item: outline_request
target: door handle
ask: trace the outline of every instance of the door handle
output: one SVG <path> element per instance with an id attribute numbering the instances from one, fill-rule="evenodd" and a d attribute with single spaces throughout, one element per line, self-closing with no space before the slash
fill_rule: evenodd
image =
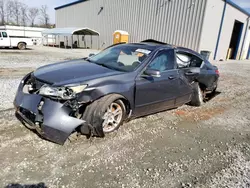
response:
<path id="1" fill-rule="evenodd" d="M 188 76 L 193 76 L 198 74 L 199 73 L 188 71 L 190 72 L 186 72 L 185 75 Z"/>
<path id="2" fill-rule="evenodd" d="M 176 77 L 172 76 L 167 77 L 171 80 L 176 79 L 174 78 Z"/>

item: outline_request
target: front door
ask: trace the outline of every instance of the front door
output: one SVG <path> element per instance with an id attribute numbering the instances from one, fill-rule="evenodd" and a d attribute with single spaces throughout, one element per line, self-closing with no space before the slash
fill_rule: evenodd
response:
<path id="1" fill-rule="evenodd" d="M 161 75 L 160 77 L 152 77 L 143 75 L 143 73 L 137 77 L 136 82 L 135 105 L 135 109 L 134 114 L 137 116 L 145 115 L 148 114 L 153 113 L 167 109 L 173 108 L 175 105 L 175 99 L 178 94 L 179 90 L 178 82 L 179 84 L 179 74 L 177 69 L 175 69 L 175 57 L 174 50 L 161 50 L 156 56 L 149 64 L 147 67 L 148 68 L 160 71 Z"/>
<path id="2" fill-rule="evenodd" d="M 5 47 L 9 47 L 10 45 L 10 41 L 6 32 L 0 32 L 0 46 Z"/>

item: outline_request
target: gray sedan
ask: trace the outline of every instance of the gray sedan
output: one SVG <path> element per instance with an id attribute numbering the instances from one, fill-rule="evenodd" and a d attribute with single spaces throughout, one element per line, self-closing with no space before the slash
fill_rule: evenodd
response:
<path id="1" fill-rule="evenodd" d="M 46 139 L 59 144 L 63 144 L 72 133 L 77 132 L 89 136 L 97 136 L 102 137 L 106 134 L 117 130 L 125 120 L 142 116 L 178 107 L 187 103 L 196 106 L 202 105 L 206 93 L 215 92 L 217 86 L 219 75 L 218 69 L 205 59 L 198 53 L 186 48 L 176 47 L 152 40 L 147 40 L 139 43 L 122 44 L 114 45 L 88 58 L 81 59 L 53 64 L 39 68 L 35 71 L 30 73 L 23 78 L 19 86 L 14 102 L 18 119 L 22 122 L 30 129 L 34 129 L 40 135 Z"/>

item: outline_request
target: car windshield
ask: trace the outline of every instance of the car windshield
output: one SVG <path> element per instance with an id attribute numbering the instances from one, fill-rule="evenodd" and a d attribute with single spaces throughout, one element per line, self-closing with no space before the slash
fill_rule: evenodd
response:
<path id="1" fill-rule="evenodd" d="M 121 44 L 121 45 L 114 46 L 106 49 L 95 55 L 87 59 L 89 61 L 95 63 L 99 65 L 104 66 L 110 69 L 119 70 L 117 71 L 131 72 L 135 70 L 145 59 L 151 52 L 151 50 L 146 48 L 146 46 L 142 45 L 125 44 Z"/>

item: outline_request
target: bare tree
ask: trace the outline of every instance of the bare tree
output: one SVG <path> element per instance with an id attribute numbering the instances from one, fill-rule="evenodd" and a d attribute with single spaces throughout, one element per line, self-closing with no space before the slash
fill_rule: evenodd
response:
<path id="1" fill-rule="evenodd" d="M 42 23 L 45 27 L 48 27 L 49 25 L 49 19 L 48 10 L 48 6 L 46 5 L 42 5 L 40 9 L 40 15 L 41 13 L 40 18 L 40 19 Z"/>
<path id="2" fill-rule="evenodd" d="M 29 21 L 31 25 L 31 26 L 35 26 L 36 19 L 39 17 L 41 21 L 41 25 L 46 27 L 50 27 L 49 21 L 48 6 L 46 5 L 41 6 L 40 9 L 35 7 L 30 8 L 24 3 L 20 0 L 0 0 L 0 25 L 5 24 L 10 24 L 10 23 L 14 25 L 22 25 L 26 26 Z"/>
<path id="3" fill-rule="evenodd" d="M 29 9 L 28 13 L 28 17 L 30 21 L 32 27 L 34 27 L 36 18 L 39 16 L 39 9 L 34 7 L 33 7 Z"/>
<path id="4" fill-rule="evenodd" d="M 27 14 L 28 10 L 28 6 L 26 4 L 22 3 L 20 3 L 21 7 L 20 6 L 21 16 L 21 21 L 23 26 L 26 26 L 28 18 Z"/>
<path id="5" fill-rule="evenodd" d="M 13 7 L 13 1 L 12 0 L 8 0 L 6 4 L 6 22 L 7 24 L 13 21 L 11 18 L 13 18 L 13 9 L 14 5 Z"/>
<path id="6" fill-rule="evenodd" d="M 21 2 L 20 4 L 19 0 L 13 0 L 13 15 L 15 20 L 15 24 L 18 25 L 20 25 L 20 21 L 21 9 Z"/>
<path id="7" fill-rule="evenodd" d="M 0 17 L 1 21 L 0 24 L 5 24 L 5 0 L 0 0 Z"/>

